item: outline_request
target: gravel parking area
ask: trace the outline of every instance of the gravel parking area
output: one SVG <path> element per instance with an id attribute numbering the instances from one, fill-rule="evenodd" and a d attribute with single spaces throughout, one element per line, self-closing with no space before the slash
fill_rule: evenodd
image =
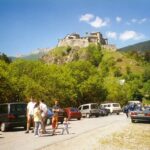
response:
<path id="1" fill-rule="evenodd" d="M 32 134 L 34 133 L 25 134 L 23 130 L 17 129 L 13 131 L 3 132 L 0 133 L 0 150 L 57 150 L 61 150 L 59 149 L 68 150 L 140 150 L 149 150 L 150 144 L 150 124 L 136 123 L 131 123 L 131 120 L 123 114 L 119 115 L 110 115 L 105 117 L 91 118 L 83 118 L 80 120 L 71 120 L 69 126 L 69 130 L 70 134 L 61 135 L 62 129 L 62 125 L 59 125 L 59 128 L 58 128 L 55 136 L 51 136 L 52 131 L 51 126 L 47 126 L 47 134 L 37 138 Z"/>
<path id="2" fill-rule="evenodd" d="M 130 119 L 124 118 L 121 123 L 119 120 L 117 124 L 113 122 L 111 124 L 102 126 L 88 132 L 87 132 L 75 137 L 73 137 L 64 141 L 56 143 L 44 148 L 41 149 L 43 150 L 48 150 L 53 149 L 58 150 L 62 148 L 65 150 L 114 150 L 150 150 L 150 124 L 142 123 L 134 123 L 136 124 L 131 123 Z"/>

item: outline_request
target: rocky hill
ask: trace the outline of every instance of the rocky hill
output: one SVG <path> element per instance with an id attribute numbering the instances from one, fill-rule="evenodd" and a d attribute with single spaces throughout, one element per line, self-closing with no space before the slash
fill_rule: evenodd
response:
<path id="1" fill-rule="evenodd" d="M 98 67 L 98 66 L 103 65 L 110 66 L 112 65 L 120 71 L 118 72 L 125 73 L 127 68 L 130 67 L 131 71 L 135 72 L 136 73 L 140 72 L 140 74 L 143 70 L 143 67 L 141 66 L 139 62 L 125 54 L 118 51 L 111 51 L 107 49 L 92 44 L 92 45 L 89 46 L 85 48 L 81 48 L 75 47 L 77 48 L 65 47 L 57 47 L 52 50 L 47 54 L 42 57 L 42 60 L 47 63 L 50 64 L 65 64 L 73 61 L 77 61 L 82 60 L 89 61 L 94 65 Z"/>
<path id="2" fill-rule="evenodd" d="M 84 48 L 74 47 L 57 47 L 52 50 L 47 54 L 42 57 L 42 60 L 47 63 L 64 64 L 69 62 L 81 60 L 87 60 L 91 61 L 95 60 L 96 61 L 101 61 L 99 60 L 102 54 L 101 52 L 101 48 L 100 45 L 90 44 L 89 46 Z"/>

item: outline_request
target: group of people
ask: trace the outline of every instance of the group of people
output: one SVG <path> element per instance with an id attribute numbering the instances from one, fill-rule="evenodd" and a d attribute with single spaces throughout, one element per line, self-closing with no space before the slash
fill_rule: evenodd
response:
<path id="1" fill-rule="evenodd" d="M 46 133 L 46 128 L 47 120 L 48 108 L 46 104 L 45 104 L 43 100 L 38 101 L 40 102 L 35 102 L 35 101 L 32 97 L 27 105 L 27 129 L 25 133 L 29 133 L 29 131 L 32 123 L 33 127 L 32 133 L 37 137 L 41 135 Z M 56 100 L 52 110 L 53 111 L 52 122 L 52 130 L 53 128 L 52 135 L 56 134 L 55 133 L 56 128 L 57 130 L 58 124 L 58 114 L 60 110 L 60 107 L 57 100 Z M 66 118 L 64 118 L 64 124 L 63 122 L 64 128 L 63 126 L 62 135 L 66 129 L 67 134 L 69 134 L 68 127 L 68 119 Z"/>

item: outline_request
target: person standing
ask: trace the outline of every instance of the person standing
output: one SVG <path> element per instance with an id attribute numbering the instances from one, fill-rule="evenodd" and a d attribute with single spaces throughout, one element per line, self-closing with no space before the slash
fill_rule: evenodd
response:
<path id="1" fill-rule="evenodd" d="M 55 135 L 55 131 L 57 127 L 57 116 L 54 114 L 52 118 L 52 135 Z"/>
<path id="2" fill-rule="evenodd" d="M 33 119 L 34 109 L 35 103 L 33 98 L 31 96 L 30 102 L 28 102 L 27 107 L 27 129 L 25 133 L 29 133 L 30 127 L 32 122 L 34 128 L 34 118 Z M 32 132 L 33 134 L 34 130 L 33 128 Z"/>
<path id="3" fill-rule="evenodd" d="M 34 121 L 35 125 L 33 126 L 35 126 L 34 135 L 35 137 L 39 137 L 40 135 L 39 134 L 39 130 L 41 123 L 42 118 L 41 113 L 41 111 L 39 107 L 39 103 L 38 101 L 35 105 L 34 110 Z"/>
<path id="4" fill-rule="evenodd" d="M 126 115 L 128 119 L 129 113 L 129 106 L 127 104 L 124 108 L 124 112 Z"/>
<path id="5" fill-rule="evenodd" d="M 44 102 L 44 100 L 41 100 L 40 102 L 40 106 L 38 107 L 40 107 L 42 119 L 41 122 L 42 133 L 45 134 L 46 132 L 46 128 L 47 118 L 48 110 L 47 106 Z"/>
<path id="6" fill-rule="evenodd" d="M 52 109 L 53 112 L 55 117 L 56 125 L 56 129 L 58 126 L 58 114 L 60 110 L 60 107 L 57 100 L 55 100 L 55 104 Z M 53 120 L 52 118 L 52 122 L 53 124 Z"/>
<path id="7" fill-rule="evenodd" d="M 65 130 L 67 133 L 68 134 L 69 134 L 68 127 L 68 123 L 69 125 L 68 120 L 67 118 L 64 118 L 63 127 L 62 134 L 63 136 Z"/>

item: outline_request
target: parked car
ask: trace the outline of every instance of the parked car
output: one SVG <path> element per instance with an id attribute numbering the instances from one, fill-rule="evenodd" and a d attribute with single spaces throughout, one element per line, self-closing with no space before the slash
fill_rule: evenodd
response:
<path id="1" fill-rule="evenodd" d="M 105 108 L 110 110 L 110 113 L 116 113 L 118 116 L 119 114 L 122 110 L 120 104 L 118 103 L 105 103 L 100 105 L 101 107 L 105 107 Z"/>
<path id="2" fill-rule="evenodd" d="M 89 104 L 84 104 L 79 106 L 79 108 L 78 108 L 82 115 L 82 117 L 85 117 L 90 118 L 92 116 L 98 117 L 99 116 L 99 112 L 98 105 L 97 103 L 87 103 Z"/>
<path id="3" fill-rule="evenodd" d="M 141 102 L 136 100 L 132 100 L 134 101 L 128 101 L 128 105 L 133 104 L 138 104 L 136 105 L 140 104 L 141 106 Z"/>
<path id="4" fill-rule="evenodd" d="M 60 122 L 62 124 L 64 120 L 65 117 L 67 117 L 66 112 L 65 113 L 64 109 L 61 108 L 59 112 L 58 113 L 58 122 Z M 48 113 L 47 120 L 47 124 L 51 124 L 52 122 L 52 117 L 54 113 L 53 112 L 51 107 L 48 107 Z"/>
<path id="5" fill-rule="evenodd" d="M 141 110 L 140 112 L 140 110 L 132 111 L 130 113 L 131 120 L 133 123 L 136 122 L 150 122 L 150 109 L 148 106 L 145 110 Z"/>
<path id="6" fill-rule="evenodd" d="M 81 112 L 77 109 L 79 108 L 69 107 L 64 109 L 69 120 L 72 118 L 76 118 L 76 119 L 80 120 L 82 115 L 81 116 Z"/>
<path id="7" fill-rule="evenodd" d="M 10 103 L 0 104 L 0 128 L 2 132 L 6 131 L 8 129 L 15 127 L 22 127 L 26 128 L 27 121 L 26 114 L 26 110 L 27 104 L 25 103 L 17 102 L 15 103 Z"/>
<path id="8" fill-rule="evenodd" d="M 99 115 L 102 116 L 108 116 L 110 112 L 110 110 L 104 107 L 99 106 Z"/>

